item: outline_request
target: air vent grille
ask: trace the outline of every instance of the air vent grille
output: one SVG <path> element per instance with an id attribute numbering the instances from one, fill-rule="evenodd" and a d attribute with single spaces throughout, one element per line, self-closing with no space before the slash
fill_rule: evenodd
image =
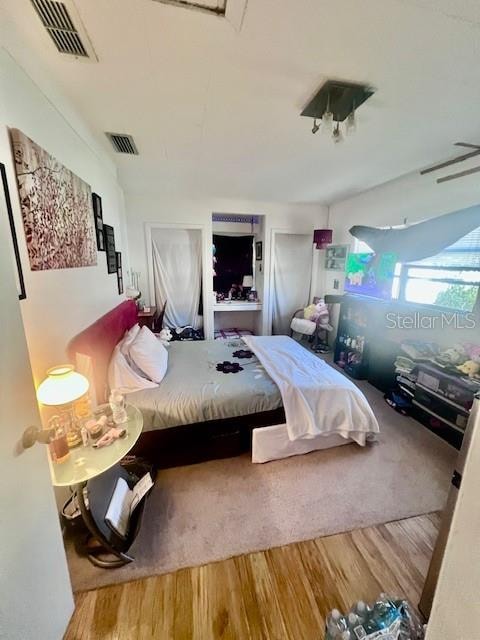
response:
<path id="1" fill-rule="evenodd" d="M 138 155 L 138 151 L 132 136 L 127 134 L 114 133 L 110 132 L 106 132 L 106 135 L 109 139 L 116 152 L 126 154 Z"/>
<path id="2" fill-rule="evenodd" d="M 220 16 L 225 16 L 226 10 L 227 0 L 155 0 L 163 3 L 190 9 L 198 10 L 208 12 Z"/>
<path id="3" fill-rule="evenodd" d="M 62 2 L 54 0 L 31 0 L 32 3 L 41 21 L 54 43 L 60 53 L 89 58 L 89 55 L 76 28 L 65 4 Z"/>

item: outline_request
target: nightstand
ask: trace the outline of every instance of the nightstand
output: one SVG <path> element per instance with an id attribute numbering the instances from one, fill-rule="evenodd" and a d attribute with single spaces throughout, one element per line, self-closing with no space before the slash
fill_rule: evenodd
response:
<path id="1" fill-rule="evenodd" d="M 138 324 L 141 326 L 146 326 L 153 331 L 154 327 L 154 321 L 156 313 L 156 306 L 150 306 L 149 311 L 145 311 L 139 310 L 138 313 Z"/>
<path id="2" fill-rule="evenodd" d="M 128 421 L 122 425 L 127 431 L 126 436 L 118 439 L 108 446 L 97 449 L 90 446 L 71 449 L 69 459 L 62 463 L 53 463 L 50 459 L 50 469 L 53 486 L 69 486 L 73 488 L 83 521 L 90 534 L 90 540 L 87 546 L 87 555 L 92 564 L 104 568 L 111 568 L 121 566 L 133 560 L 128 551 L 136 537 L 140 528 L 145 499 L 136 508 L 132 514 L 126 539 L 116 534 L 105 522 L 105 515 L 118 479 L 122 476 L 130 486 L 134 483 L 132 474 L 119 463 L 127 455 L 139 438 L 143 427 L 143 416 L 137 408 L 131 405 L 126 405 Z M 140 469 L 134 472 L 139 475 L 144 475 L 149 469 Z"/>

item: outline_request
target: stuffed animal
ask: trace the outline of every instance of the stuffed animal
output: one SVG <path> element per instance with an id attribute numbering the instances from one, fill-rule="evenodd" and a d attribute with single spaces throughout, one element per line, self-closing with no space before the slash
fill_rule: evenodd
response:
<path id="1" fill-rule="evenodd" d="M 457 369 L 471 378 L 475 378 L 479 377 L 480 369 L 480 363 L 472 360 L 468 360 L 461 365 L 457 366 Z"/>
<path id="2" fill-rule="evenodd" d="M 159 340 L 161 341 L 164 346 L 168 346 L 169 343 L 172 339 L 172 334 L 170 329 L 168 328 L 163 328 L 158 335 Z"/>
<path id="3" fill-rule="evenodd" d="M 468 354 L 463 346 L 459 344 L 457 344 L 452 347 L 443 351 L 438 355 L 435 358 L 436 361 L 444 365 L 450 365 L 454 366 L 463 364 L 468 358 Z"/>
<path id="4" fill-rule="evenodd" d="M 469 359 L 477 363 L 480 363 L 480 345 L 469 343 L 468 343 L 463 346 L 465 346 L 465 350 L 468 355 Z"/>
<path id="5" fill-rule="evenodd" d="M 329 331 L 333 329 L 332 328 L 329 322 L 329 313 L 328 308 L 323 299 L 319 299 L 317 303 L 310 305 L 304 309 L 304 318 L 311 321 L 316 323 L 319 327 Z"/>

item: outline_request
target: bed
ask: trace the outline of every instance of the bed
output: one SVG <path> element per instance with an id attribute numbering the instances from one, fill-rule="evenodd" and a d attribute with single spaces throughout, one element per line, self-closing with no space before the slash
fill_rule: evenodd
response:
<path id="1" fill-rule="evenodd" d="M 314 356 L 314 361 L 308 361 L 309 354 L 298 345 L 297 361 L 288 363 L 296 344 L 285 343 L 280 339 L 248 337 L 238 339 L 170 343 L 169 348 L 169 362 L 166 376 L 158 387 L 129 393 L 126 399 L 141 410 L 144 418 L 144 430 L 132 453 L 148 458 L 161 467 L 176 466 L 215 458 L 228 457 L 252 450 L 252 462 L 262 462 L 356 441 L 364 445 L 370 428 L 372 432 L 379 431 L 366 399 L 362 410 L 368 417 L 364 434 L 356 435 L 341 429 L 334 421 L 319 435 L 313 426 L 299 437 L 293 431 L 297 419 L 297 431 L 309 422 L 308 407 L 299 407 L 299 397 L 289 383 L 293 370 L 303 386 L 302 399 L 317 387 L 315 380 L 323 376 L 325 386 L 331 388 L 327 404 L 317 408 L 326 415 L 334 395 L 339 396 L 338 389 L 342 388 L 345 394 L 354 393 L 356 401 L 362 394 L 340 374 Z M 108 313 L 73 339 L 68 346 L 68 356 L 90 380 L 95 403 L 105 402 L 107 395 L 106 381 L 109 360 L 116 345 L 137 321 L 135 303 L 126 301 Z M 340 404 L 343 422 L 352 420 Z M 318 368 L 314 377 L 310 378 L 311 366 Z M 332 379 L 339 385 L 336 393 Z M 286 362 L 290 370 L 283 371 Z"/>

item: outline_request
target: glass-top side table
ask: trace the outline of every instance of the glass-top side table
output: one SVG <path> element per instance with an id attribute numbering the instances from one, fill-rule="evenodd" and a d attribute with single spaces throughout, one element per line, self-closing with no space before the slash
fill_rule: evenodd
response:
<path id="1" fill-rule="evenodd" d="M 86 447 L 79 446 L 71 450 L 69 458 L 64 463 L 53 463 L 49 457 L 51 477 L 53 486 L 71 486 L 83 483 L 101 474 L 119 462 L 132 448 L 141 434 L 143 426 L 143 417 L 139 409 L 131 405 L 126 405 L 128 421 L 119 426 L 126 429 L 126 436 L 116 440 L 110 445 L 96 449 L 90 446 Z"/>
<path id="2" fill-rule="evenodd" d="M 119 426 L 126 429 L 126 435 L 105 447 L 97 448 L 80 446 L 71 450 L 69 458 L 64 463 L 54 463 L 49 460 L 53 486 L 70 486 L 73 490 L 75 500 L 89 535 L 84 546 L 87 557 L 95 566 L 103 568 L 115 568 L 130 562 L 134 559 L 128 552 L 140 529 L 146 495 L 131 515 L 127 537 L 121 538 L 106 524 L 105 515 L 118 479 L 123 478 L 130 487 L 132 475 L 120 463 L 135 445 L 142 431 L 143 425 L 143 416 L 137 408 L 131 405 L 126 405 L 128 421 Z"/>

